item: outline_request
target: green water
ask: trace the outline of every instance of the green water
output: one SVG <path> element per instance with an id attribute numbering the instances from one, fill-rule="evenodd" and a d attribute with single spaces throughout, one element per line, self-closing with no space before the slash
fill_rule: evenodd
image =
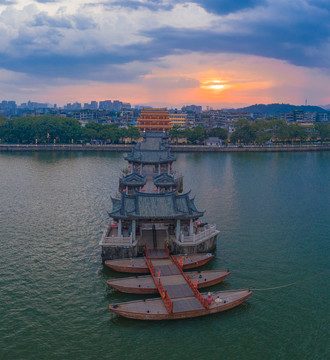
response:
<path id="1" fill-rule="evenodd" d="M 205 220 L 216 223 L 221 231 L 215 260 L 203 268 L 216 269 L 231 269 L 231 275 L 225 282 L 214 287 L 218 290 L 240 288 L 264 289 L 307 279 L 292 286 L 269 291 L 257 291 L 241 306 L 227 312 L 205 317 L 169 322 L 142 322 L 121 318 L 107 311 L 108 303 L 141 298 L 107 289 L 106 280 L 119 275 L 102 266 L 98 243 L 107 221 L 107 211 L 111 210 L 110 195 L 117 191 L 119 171 L 125 164 L 123 154 L 37 153 L 12 154 L 0 152 L 0 359 L 214 359 L 329 359 L 329 255 L 330 211 L 329 202 L 330 154 L 326 152 L 309 153 L 234 154 L 179 154 L 176 166 L 184 175 L 185 189 L 191 188 L 198 208 L 206 211 Z"/>

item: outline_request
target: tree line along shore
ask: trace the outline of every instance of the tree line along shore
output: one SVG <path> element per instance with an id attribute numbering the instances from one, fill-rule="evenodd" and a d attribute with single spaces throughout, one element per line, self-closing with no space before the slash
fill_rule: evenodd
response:
<path id="1" fill-rule="evenodd" d="M 293 145 L 287 144 L 265 145 L 244 145 L 222 146 L 190 145 L 170 145 L 171 151 L 174 152 L 221 152 L 225 153 L 230 152 L 292 152 L 315 151 L 330 151 L 330 144 L 324 143 L 322 144 L 305 144 Z M 53 145 L 13 144 L 0 144 L 0 152 L 45 152 L 49 151 L 54 152 L 60 152 L 69 151 L 73 152 L 77 151 L 84 152 L 120 152 L 131 151 L 132 144 L 119 144 L 95 145 L 86 144 L 88 145 L 70 144 Z"/>
<path id="2" fill-rule="evenodd" d="M 104 149 L 121 151 L 127 149 L 123 145 L 137 142 L 141 135 L 136 126 L 121 127 L 117 124 L 103 124 L 91 122 L 83 126 L 77 119 L 46 115 L 35 117 L 20 117 L 8 120 L 0 115 L 0 143 L 3 150 L 7 145 L 14 144 L 22 149 L 27 148 L 35 149 L 37 144 L 40 148 L 56 149 L 58 145 L 72 145 L 67 149 L 94 149 L 93 144 L 98 144 L 95 149 L 100 149 L 100 144 Z M 245 119 L 240 119 L 235 124 L 235 130 L 231 133 L 221 127 L 206 129 L 201 126 L 197 126 L 193 129 L 188 128 L 184 129 L 174 128 L 169 131 L 170 142 L 177 151 L 186 151 L 186 149 L 194 149 L 201 152 L 203 148 L 220 148 L 215 146 L 204 145 L 205 139 L 215 137 L 222 141 L 222 148 L 234 151 L 243 151 L 240 149 L 273 148 L 293 149 L 295 147 L 300 148 L 302 146 L 326 148 L 330 138 L 330 123 L 316 123 L 311 126 L 303 126 L 296 123 L 288 124 L 281 120 L 259 120 L 252 122 Z"/>

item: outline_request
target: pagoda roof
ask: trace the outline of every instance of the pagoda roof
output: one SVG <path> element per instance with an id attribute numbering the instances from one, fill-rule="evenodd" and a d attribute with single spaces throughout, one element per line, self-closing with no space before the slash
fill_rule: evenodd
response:
<path id="1" fill-rule="evenodd" d="M 144 176 L 134 173 L 128 175 L 123 178 L 122 183 L 125 186 L 143 186 L 146 184 L 146 180 Z"/>
<path id="2" fill-rule="evenodd" d="M 121 200 L 112 198 L 113 206 L 112 212 L 109 215 L 114 218 L 127 219 L 150 219 L 154 218 L 161 219 L 184 219 L 197 218 L 203 215 L 204 212 L 198 211 L 194 203 L 194 199 L 189 198 L 190 192 L 184 194 L 178 195 L 174 193 L 156 194 L 136 192 L 134 195 L 128 195 L 124 193 L 121 193 Z"/>
<path id="3" fill-rule="evenodd" d="M 162 173 L 154 178 L 154 184 L 157 186 L 175 186 L 176 184 L 176 183 L 173 177 L 165 173 Z"/>

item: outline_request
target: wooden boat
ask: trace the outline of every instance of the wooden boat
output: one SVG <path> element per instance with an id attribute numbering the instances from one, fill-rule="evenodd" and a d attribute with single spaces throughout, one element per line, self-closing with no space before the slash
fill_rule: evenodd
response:
<path id="1" fill-rule="evenodd" d="M 151 275 L 146 275 L 142 276 L 138 276 L 118 279 L 108 280 L 107 282 L 108 286 L 112 287 L 119 291 L 127 293 L 144 294 L 151 294 L 158 293 L 158 290 Z M 193 282 L 197 281 L 197 288 L 203 288 L 217 284 L 224 280 L 230 273 L 229 271 L 219 270 L 213 270 L 209 271 L 201 271 L 187 272 L 186 274 L 189 279 Z"/>
<path id="2" fill-rule="evenodd" d="M 109 309 L 119 315 L 129 318 L 143 320 L 168 320 L 190 318 L 212 314 L 224 311 L 230 309 L 239 305 L 247 299 L 252 293 L 250 290 L 244 289 L 246 290 L 237 290 L 213 292 L 212 296 L 215 300 L 206 308 L 202 306 L 200 302 L 194 297 L 185 297 L 172 299 L 173 305 L 172 313 L 168 312 L 167 308 L 161 298 L 157 298 L 135 301 L 113 304 L 109 304 Z M 207 299 L 207 293 L 202 293 L 203 298 Z"/>
<path id="3" fill-rule="evenodd" d="M 138 257 L 134 258 L 124 259 L 109 260 L 105 261 L 104 264 L 114 270 L 120 272 L 131 273 L 135 273 L 146 274 L 150 273 L 149 269 L 145 261 L 144 257 Z M 180 262 L 181 258 L 183 262 L 183 270 L 189 269 L 204 265 L 214 257 L 211 253 L 203 254 L 179 255 L 173 256 Z"/>

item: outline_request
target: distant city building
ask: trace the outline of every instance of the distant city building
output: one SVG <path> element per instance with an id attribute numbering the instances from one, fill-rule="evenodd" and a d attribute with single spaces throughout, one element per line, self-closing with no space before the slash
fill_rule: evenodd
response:
<path id="1" fill-rule="evenodd" d="M 100 110 L 115 111 L 121 111 L 125 109 L 131 109 L 131 104 L 129 103 L 124 103 L 118 100 L 114 100 L 113 102 L 110 100 L 99 101 L 99 108 Z"/>
<path id="2" fill-rule="evenodd" d="M 150 106 L 139 105 L 135 105 L 134 108 L 137 110 L 148 109 L 148 108 L 152 109 L 152 107 Z"/>
<path id="3" fill-rule="evenodd" d="M 172 127 L 175 126 L 177 126 L 181 128 L 185 128 L 187 125 L 187 114 L 185 114 L 171 113 L 170 115 L 169 113 L 170 122 Z"/>
<path id="4" fill-rule="evenodd" d="M 7 101 L 5 100 L 0 103 L 0 114 L 11 115 L 15 115 L 17 110 L 17 106 L 15 101 Z"/>
<path id="5" fill-rule="evenodd" d="M 189 111 L 193 112 L 197 114 L 201 114 L 202 112 L 202 106 L 190 105 L 188 106 L 186 106 L 182 107 L 182 111 L 184 112 L 188 112 Z"/>
<path id="6" fill-rule="evenodd" d="M 66 105 L 64 107 L 65 110 L 72 110 L 77 111 L 82 109 L 81 103 L 76 102 L 73 104 L 69 103 Z"/>
<path id="7" fill-rule="evenodd" d="M 293 112 L 289 112 L 291 113 L 286 113 L 280 114 L 280 119 L 288 123 L 290 123 L 294 122 L 294 116 Z"/>
<path id="8" fill-rule="evenodd" d="M 72 114 L 81 121 L 96 121 L 109 124 L 114 123 L 125 126 L 137 124 L 138 117 L 142 109 L 158 110 L 147 106 L 135 105 L 133 109 L 131 104 L 116 100 L 104 100 L 99 102 L 94 100 L 84 103 L 83 106 L 79 102 L 69 103 L 63 107 L 53 106 L 47 103 L 42 103 L 30 101 L 19 104 L 12 100 L 2 100 L 0 103 L 0 114 L 10 118 L 17 116 L 37 116 L 45 114 L 56 114 L 60 116 L 72 116 Z M 305 109 L 293 110 L 287 113 L 275 112 L 273 115 L 268 112 L 249 112 L 242 110 L 227 109 L 215 110 L 208 106 L 206 110 L 202 111 L 202 106 L 194 105 L 183 106 L 181 110 L 175 109 L 169 109 L 170 126 L 179 126 L 180 128 L 201 126 L 207 129 L 218 127 L 222 127 L 228 129 L 235 126 L 236 121 L 240 119 L 246 119 L 253 121 L 260 119 L 271 120 L 276 119 L 280 119 L 288 123 L 295 123 L 307 126 L 316 122 L 330 122 L 330 112 L 324 112 L 319 108 L 309 107 Z M 81 116 L 77 113 L 81 111 L 85 111 Z M 86 112 L 86 111 L 95 112 L 94 114 Z"/>
<path id="9" fill-rule="evenodd" d="M 72 113 L 72 115 L 71 116 L 76 119 L 83 124 L 85 124 L 92 121 L 97 122 L 99 117 L 97 111 L 87 110 L 83 110 L 81 111 Z"/>
<path id="10" fill-rule="evenodd" d="M 293 112 L 293 116 L 294 122 L 304 122 L 304 111 L 300 110 L 294 110 Z"/>
<path id="11" fill-rule="evenodd" d="M 200 121 L 201 117 L 201 114 L 197 114 L 193 112 L 187 112 L 187 126 L 192 128 L 195 127 L 196 122 Z"/>
<path id="12" fill-rule="evenodd" d="M 316 120 L 316 114 L 318 113 L 309 112 L 305 112 L 304 115 L 304 121 L 302 122 L 307 123 L 314 123 Z"/>
<path id="13" fill-rule="evenodd" d="M 27 103 L 23 103 L 17 108 L 25 110 L 29 110 L 34 111 L 32 110 L 47 109 L 51 107 L 48 103 L 41 103 L 28 101 Z"/>
<path id="14" fill-rule="evenodd" d="M 330 114 L 328 113 L 318 112 L 317 114 L 316 112 L 316 117 L 315 121 L 320 122 L 329 122 L 330 120 Z"/>
<path id="15" fill-rule="evenodd" d="M 104 101 L 100 101 L 99 104 L 99 109 L 104 110 L 112 110 L 112 101 L 110 100 L 106 100 Z"/>
<path id="16" fill-rule="evenodd" d="M 145 108 L 141 111 L 138 121 L 138 127 L 142 132 L 149 131 L 158 131 L 164 132 L 169 130 L 172 128 L 171 123 L 168 112 L 166 108 L 157 108 L 153 109 Z"/>
<path id="17" fill-rule="evenodd" d="M 116 111 L 121 111 L 123 107 L 122 105 L 124 104 L 122 102 L 118 100 L 114 100 L 113 103 L 113 110 Z"/>
<path id="18" fill-rule="evenodd" d="M 91 110 L 97 110 L 98 108 L 98 102 L 96 101 L 91 101 L 91 103 L 84 103 L 84 109 Z"/>

